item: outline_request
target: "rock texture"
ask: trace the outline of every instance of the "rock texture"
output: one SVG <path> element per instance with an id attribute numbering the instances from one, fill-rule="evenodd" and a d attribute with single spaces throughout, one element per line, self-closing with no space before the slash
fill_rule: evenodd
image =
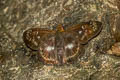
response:
<path id="1" fill-rule="evenodd" d="M 120 57 L 115 55 L 109 54 L 107 54 L 109 49 L 110 49 L 113 44 L 120 41 L 120 31 L 117 29 L 120 29 L 119 23 L 120 15 L 120 1 L 118 0 L 0 0 L 0 80 L 120 80 Z M 37 59 L 36 52 L 34 52 L 27 48 L 24 43 L 22 38 L 23 34 L 24 31 L 30 28 L 36 27 L 47 28 L 52 29 L 58 25 L 61 24 L 68 26 L 68 27 L 75 24 L 79 24 L 81 22 L 88 21 L 90 20 L 96 20 L 102 22 L 103 29 L 99 35 L 88 43 L 85 47 L 85 52 L 83 56 L 79 58 L 78 63 L 69 65 L 61 66 L 44 65 Z"/>

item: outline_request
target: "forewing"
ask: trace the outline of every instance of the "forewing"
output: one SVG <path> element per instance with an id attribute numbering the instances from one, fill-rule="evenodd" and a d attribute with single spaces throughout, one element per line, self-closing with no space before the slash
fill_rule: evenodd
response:
<path id="1" fill-rule="evenodd" d="M 78 38 L 81 44 L 85 44 L 90 40 L 99 34 L 102 28 L 101 24 L 102 26 L 102 23 L 98 21 L 90 21 L 88 22 L 83 22 L 77 25 L 75 25 L 71 27 L 66 29 L 66 32 L 70 32 L 70 33 L 75 35 L 75 38 Z"/>
<path id="2" fill-rule="evenodd" d="M 55 33 L 53 30 L 46 29 L 36 28 L 32 28 L 27 30 L 23 33 L 23 39 L 26 45 L 33 50 L 38 50 L 40 46 L 40 45 L 43 41 L 43 37 L 44 37 L 51 34 L 51 35 Z"/>

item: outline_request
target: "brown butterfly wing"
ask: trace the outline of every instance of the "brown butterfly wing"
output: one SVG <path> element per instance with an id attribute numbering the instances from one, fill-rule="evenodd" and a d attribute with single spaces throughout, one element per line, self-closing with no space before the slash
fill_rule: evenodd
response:
<path id="1" fill-rule="evenodd" d="M 27 30 L 23 33 L 23 39 L 26 45 L 33 50 L 38 50 L 40 45 L 41 44 L 42 44 L 44 38 L 42 38 L 51 34 L 54 34 L 54 31 L 52 30 L 46 29 L 36 28 L 32 28 Z"/>
<path id="2" fill-rule="evenodd" d="M 83 22 L 77 25 L 73 26 L 69 28 L 67 28 L 66 32 L 68 32 L 72 34 L 76 34 L 74 35 L 76 39 L 77 38 L 78 38 L 81 44 L 85 44 L 90 40 L 99 34 L 102 29 L 102 25 L 101 27 L 102 23 L 98 21 L 90 21 L 88 22 Z"/>
<path id="3" fill-rule="evenodd" d="M 64 47 L 65 51 L 64 56 L 65 58 L 63 59 L 67 61 L 65 62 L 74 62 L 74 60 L 77 60 L 78 56 L 81 55 L 81 50 L 82 52 L 83 47 L 84 46 L 80 45 L 79 40 L 75 38 L 76 34 L 74 33 L 69 32 L 65 32 L 64 35 Z M 80 53 L 80 54 L 79 55 L 79 53 Z"/>

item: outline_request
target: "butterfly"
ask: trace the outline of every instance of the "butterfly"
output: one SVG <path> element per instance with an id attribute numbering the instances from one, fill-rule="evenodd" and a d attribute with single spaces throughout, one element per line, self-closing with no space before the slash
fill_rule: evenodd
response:
<path id="1" fill-rule="evenodd" d="M 41 61 L 47 64 L 59 64 L 59 65 L 71 62 L 73 60 L 79 56 L 81 53 L 82 55 L 81 50 L 82 50 L 84 45 L 86 44 L 92 39 L 98 35 L 101 31 L 102 27 L 102 23 L 98 21 L 90 21 L 86 22 L 82 22 L 79 24 L 74 25 L 69 27 L 64 28 L 62 25 L 58 25 L 56 29 L 54 30 L 52 30 L 44 28 L 31 28 L 27 30 L 23 33 L 23 39 L 25 43 L 27 46 L 28 47 L 33 50 L 38 51 L 38 56 L 42 59 Z"/>

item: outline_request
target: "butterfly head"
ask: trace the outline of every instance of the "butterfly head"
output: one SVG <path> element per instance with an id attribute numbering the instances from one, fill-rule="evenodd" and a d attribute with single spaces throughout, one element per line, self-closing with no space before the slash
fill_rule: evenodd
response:
<path id="1" fill-rule="evenodd" d="M 64 32 L 64 29 L 62 25 L 61 24 L 57 26 L 59 27 L 56 28 L 56 31 L 60 32 Z"/>

